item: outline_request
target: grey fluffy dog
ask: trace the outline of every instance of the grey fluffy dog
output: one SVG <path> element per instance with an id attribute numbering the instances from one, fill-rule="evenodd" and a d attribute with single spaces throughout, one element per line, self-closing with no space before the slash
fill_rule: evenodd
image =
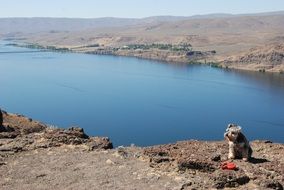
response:
<path id="1" fill-rule="evenodd" d="M 224 135 L 225 139 L 228 141 L 229 145 L 229 151 L 228 158 L 230 159 L 241 158 L 245 161 L 247 161 L 251 158 L 252 152 L 252 150 L 250 146 L 248 141 L 244 135 L 241 131 L 241 127 L 235 124 L 229 124 Z"/>

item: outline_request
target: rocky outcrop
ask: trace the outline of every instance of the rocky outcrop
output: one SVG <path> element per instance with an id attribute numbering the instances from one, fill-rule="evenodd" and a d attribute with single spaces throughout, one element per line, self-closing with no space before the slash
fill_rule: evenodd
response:
<path id="1" fill-rule="evenodd" d="M 45 148 L 58 147 L 66 145 L 81 146 L 85 146 L 89 150 L 106 149 L 110 149 L 113 147 L 111 141 L 106 137 L 90 137 L 84 133 L 84 129 L 76 127 L 72 127 L 68 129 L 64 129 L 53 127 L 51 127 L 37 121 L 33 121 L 32 119 L 16 114 L 10 114 L 6 112 L 2 111 L 3 115 L 3 122 L 0 133 L 0 155 L 4 156 L 8 154 L 13 154 L 22 151 L 34 150 L 40 148 Z"/>

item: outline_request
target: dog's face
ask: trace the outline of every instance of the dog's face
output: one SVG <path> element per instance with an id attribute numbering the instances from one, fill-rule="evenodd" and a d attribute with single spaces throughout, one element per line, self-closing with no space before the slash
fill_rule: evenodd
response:
<path id="1" fill-rule="evenodd" d="M 227 141 L 235 142 L 238 137 L 238 135 L 239 135 L 241 131 L 241 127 L 235 124 L 229 124 L 227 128 L 225 133 L 224 134 L 225 139 L 229 140 Z"/>

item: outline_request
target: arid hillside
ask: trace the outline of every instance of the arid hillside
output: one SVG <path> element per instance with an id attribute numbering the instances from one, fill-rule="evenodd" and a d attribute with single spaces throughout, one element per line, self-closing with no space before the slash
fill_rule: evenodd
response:
<path id="1" fill-rule="evenodd" d="M 233 57 L 239 57 L 249 52 L 254 53 L 258 48 L 271 47 L 271 51 L 284 43 L 284 12 L 277 12 L 273 13 L 269 13 L 246 15 L 230 15 L 222 14 L 188 17 L 172 17 L 168 16 L 160 17 L 152 17 L 141 19 L 129 19 L 111 18 L 89 19 L 39 18 L 20 18 L 0 19 L 0 38 L 10 40 L 14 40 L 36 44 L 44 46 L 51 46 L 67 48 L 75 52 L 94 53 L 101 54 L 103 49 L 104 54 L 122 55 L 158 59 L 167 61 L 188 62 L 194 61 L 205 62 L 227 63 L 227 60 Z M 217 53 L 210 55 L 207 54 L 192 58 L 187 56 L 188 51 L 173 51 L 165 49 L 149 48 L 145 50 L 140 48 L 117 52 L 118 49 L 126 50 L 123 47 L 136 44 L 142 45 L 157 44 L 174 45 L 189 44 L 193 51 L 209 52 L 213 51 Z M 261 61 L 257 68 L 252 65 L 243 69 L 257 70 L 262 69 L 278 72 L 283 69 L 282 66 L 276 69 L 270 70 L 271 66 L 283 61 L 271 59 L 271 63 Z M 249 59 L 245 59 L 242 63 L 247 65 L 252 64 Z M 230 64 L 224 66 L 228 67 L 238 68 Z M 239 64 L 238 60 L 234 58 L 234 64 Z M 283 49 L 278 49 L 281 55 Z M 269 59 L 265 57 L 265 61 Z"/>

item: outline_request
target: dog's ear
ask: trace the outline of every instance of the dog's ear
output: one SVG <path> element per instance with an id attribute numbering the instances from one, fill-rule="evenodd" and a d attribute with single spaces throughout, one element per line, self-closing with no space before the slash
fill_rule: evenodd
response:
<path id="1" fill-rule="evenodd" d="M 227 137 L 229 136 L 224 136 L 224 139 L 228 141 L 229 141 L 231 140 Z"/>
<path id="2" fill-rule="evenodd" d="M 227 129 L 226 127 L 226 132 L 228 132 L 233 125 L 234 124 L 228 124 Z"/>
<path id="3" fill-rule="evenodd" d="M 242 128 L 241 126 L 237 126 L 236 129 L 238 132 L 241 132 Z"/>
<path id="4" fill-rule="evenodd" d="M 231 128 L 235 128 L 237 125 L 238 127 L 238 125 L 231 123 L 229 123 L 227 127 L 227 131 L 228 130 Z"/>
<path id="5" fill-rule="evenodd" d="M 224 138 L 225 140 L 229 141 L 228 132 L 225 132 L 224 134 Z"/>

